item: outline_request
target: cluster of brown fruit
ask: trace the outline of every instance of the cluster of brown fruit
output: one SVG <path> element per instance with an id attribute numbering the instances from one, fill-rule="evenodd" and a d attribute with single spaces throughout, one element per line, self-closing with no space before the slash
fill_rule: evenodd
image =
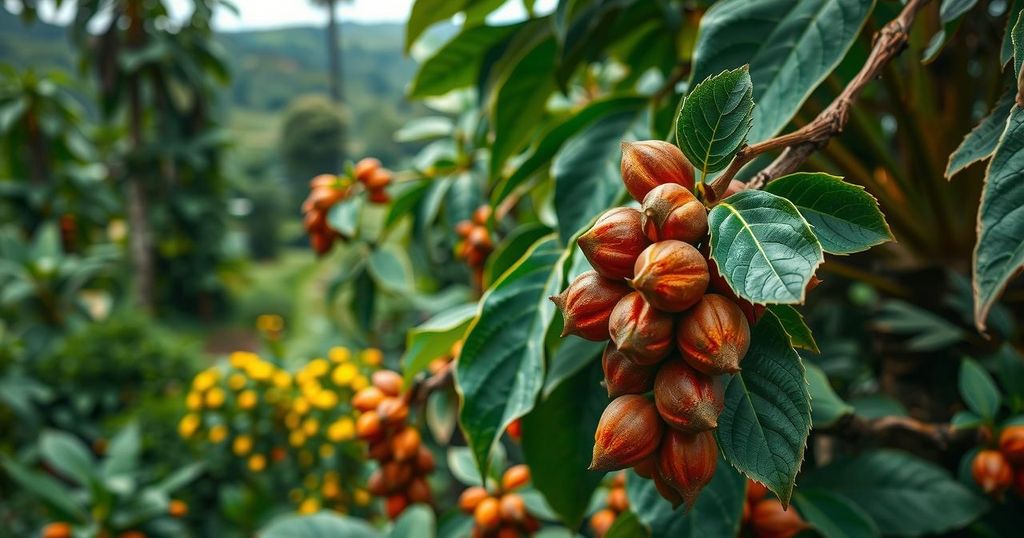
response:
<path id="1" fill-rule="evenodd" d="M 971 469 L 973 478 L 986 494 L 1001 497 L 1009 487 L 1015 486 L 1019 494 L 1024 496 L 1024 425 L 1010 425 L 1003 428 L 999 437 L 998 449 L 983 449 L 976 454 L 971 465 Z"/>
<path id="2" fill-rule="evenodd" d="M 472 533 L 473 538 L 493 537 L 498 538 L 512 538 L 531 535 L 540 529 L 539 521 L 527 511 L 523 497 L 514 492 L 531 481 L 528 466 L 519 464 L 508 468 L 503 474 L 500 486 L 496 491 L 490 491 L 482 486 L 472 486 L 463 491 L 459 499 L 459 508 L 464 512 L 473 516 L 474 522 Z"/>
<path id="3" fill-rule="evenodd" d="M 698 249 L 708 244 L 707 208 L 694 194 L 694 169 L 675 145 L 658 141 L 623 143 L 622 176 L 628 192 L 643 205 L 639 210 L 627 207 L 613 208 L 599 217 L 593 227 L 578 239 L 578 244 L 594 269 L 577 277 L 562 294 L 551 298 L 563 312 L 564 335 L 571 334 L 593 341 L 611 340 L 602 357 L 608 396 L 613 399 L 602 415 L 596 433 L 591 469 L 609 471 L 632 467 L 643 477 L 653 479 L 660 494 L 676 506 L 685 502 L 689 508 L 714 473 L 718 457 L 718 446 L 712 433 L 724 404 L 721 374 L 737 373 L 750 344 L 750 321 L 723 278 L 712 278 L 707 257 Z M 645 395 L 653 389 L 653 402 Z"/>
<path id="4" fill-rule="evenodd" d="M 614 523 L 617 517 L 629 508 L 629 503 L 627 494 L 625 488 L 625 473 L 618 473 L 612 478 L 606 501 L 606 507 L 594 513 L 590 518 L 589 525 L 596 538 L 601 538 L 605 536 Z"/>
<path id="5" fill-rule="evenodd" d="M 484 205 L 475 210 L 470 220 L 464 220 L 457 223 L 455 230 L 461 239 L 456 247 L 456 254 L 458 258 L 464 260 L 473 272 L 477 285 L 481 285 L 483 271 L 487 258 L 494 249 L 490 232 L 487 227 L 487 223 L 492 213 L 490 206 Z"/>
<path id="6" fill-rule="evenodd" d="M 432 375 L 438 375 L 447 368 L 450 368 L 454 360 L 457 359 L 462 350 L 463 342 L 462 340 L 457 340 L 450 348 L 447 354 L 439 356 L 431 360 L 427 366 L 427 371 Z"/>
<path id="7" fill-rule="evenodd" d="M 340 232 L 330 227 L 327 218 L 328 211 L 336 204 L 354 194 L 360 183 L 367 193 L 367 198 L 370 203 L 383 204 L 390 202 L 390 196 L 386 189 L 392 183 L 392 173 L 381 166 L 380 161 L 369 156 L 355 164 L 351 175 L 338 176 L 330 174 L 318 175 L 310 181 L 311 192 L 301 206 L 304 217 L 304 225 L 314 250 L 320 256 L 329 251 L 335 239 L 340 238 L 345 239 Z"/>
<path id="8" fill-rule="evenodd" d="M 756 538 L 790 538 L 809 528 L 809 524 L 803 520 L 794 507 L 790 506 L 787 510 L 778 499 L 769 495 L 766 486 L 748 479 L 747 483 L 746 498 L 743 511 L 743 524 L 749 527 Z"/>
<path id="9" fill-rule="evenodd" d="M 377 461 L 379 466 L 368 479 L 367 488 L 371 494 L 385 498 L 385 512 L 389 518 L 396 519 L 411 503 L 431 503 L 432 496 L 426 477 L 435 467 L 434 455 L 423 443 L 417 429 L 406 423 L 409 412 L 408 402 L 402 395 L 403 380 L 397 373 L 386 370 L 379 370 L 372 375 L 372 384 L 356 393 L 352 400 L 353 407 L 361 412 L 356 421 L 356 433 L 359 438 L 367 442 L 369 458 Z"/>

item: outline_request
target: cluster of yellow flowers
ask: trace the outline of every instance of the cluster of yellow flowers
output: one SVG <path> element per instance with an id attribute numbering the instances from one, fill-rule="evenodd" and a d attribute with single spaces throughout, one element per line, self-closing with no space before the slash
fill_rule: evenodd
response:
<path id="1" fill-rule="evenodd" d="M 181 437 L 196 440 L 203 448 L 241 461 L 245 469 L 254 474 L 264 473 L 269 464 L 290 458 L 293 463 L 281 464 L 280 469 L 300 473 L 290 496 L 301 512 L 310 513 L 327 506 L 342 510 L 349 506 L 363 506 L 371 501 L 371 494 L 355 486 L 363 481 L 363 455 L 355 441 L 355 423 L 351 400 L 356 391 L 369 385 L 369 377 L 382 363 L 382 352 L 372 348 L 355 353 L 344 347 L 330 348 L 327 358 L 314 358 L 293 374 L 251 352 L 233 352 L 226 364 L 211 367 L 197 374 L 186 397 L 187 414 L 178 422 Z"/>

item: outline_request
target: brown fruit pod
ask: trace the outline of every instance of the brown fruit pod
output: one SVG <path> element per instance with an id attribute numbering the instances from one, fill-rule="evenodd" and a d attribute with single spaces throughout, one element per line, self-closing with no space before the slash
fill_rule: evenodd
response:
<path id="1" fill-rule="evenodd" d="M 635 464 L 633 467 L 634 472 L 641 477 L 651 479 L 657 474 L 657 452 L 653 452 L 650 456 Z"/>
<path id="2" fill-rule="evenodd" d="M 665 429 L 654 405 L 643 396 L 637 395 L 624 395 L 613 400 L 603 412 L 596 430 L 592 461 L 589 470 L 609 471 L 623 469 L 637 464 L 650 455 L 657 449 Z"/>
<path id="3" fill-rule="evenodd" d="M 622 298 L 613 308 L 609 321 L 609 335 L 617 350 L 641 365 L 651 365 L 656 364 L 666 357 L 672 350 L 675 321 L 672 315 L 653 308 L 639 292 L 631 292 Z"/>
<path id="4" fill-rule="evenodd" d="M 697 249 L 690 244 L 674 240 L 656 242 L 644 250 L 636 261 L 635 276 L 631 282 L 632 287 L 641 293 L 648 302 L 657 309 L 667 312 L 682 312 L 698 302 L 705 292 L 709 281 L 709 275 L 706 261 Z"/>
<path id="5" fill-rule="evenodd" d="M 717 425 L 717 420 L 724 407 L 724 391 L 720 377 L 713 377 L 698 372 L 681 359 L 672 358 L 662 364 L 657 374 L 654 389 L 654 399 L 661 418 L 671 427 L 681 432 L 694 433 L 714 429 Z"/>
<path id="6" fill-rule="evenodd" d="M 382 436 L 375 441 L 371 441 L 368 445 L 368 457 L 371 459 L 383 462 L 391 459 L 392 455 L 390 441 L 386 438 Z"/>
<path id="7" fill-rule="evenodd" d="M 399 396 L 401 392 L 403 384 L 403 379 L 398 373 L 390 370 L 378 370 L 371 375 L 372 384 L 381 391 L 384 395 L 394 397 Z"/>
<path id="8" fill-rule="evenodd" d="M 361 414 L 357 419 L 355 425 L 356 434 L 361 439 L 368 441 L 374 441 L 380 438 L 383 432 L 379 415 L 374 411 L 369 411 Z"/>
<path id="9" fill-rule="evenodd" d="M 416 471 L 421 474 L 427 474 L 433 471 L 435 467 L 435 459 L 433 453 L 425 445 L 421 443 L 417 451 L 415 462 Z"/>
<path id="10" fill-rule="evenodd" d="M 986 494 L 1000 494 L 1012 484 L 1014 480 L 1012 467 L 1000 451 L 987 449 L 978 452 L 972 461 L 971 470 L 973 478 Z"/>
<path id="11" fill-rule="evenodd" d="M 685 502 L 683 498 L 658 472 L 654 472 L 651 478 L 655 485 L 656 489 L 663 498 L 670 502 L 673 508 L 676 508 Z"/>
<path id="12" fill-rule="evenodd" d="M 485 531 L 490 531 L 498 528 L 501 521 L 499 500 L 493 497 L 487 497 L 479 502 L 474 511 L 474 519 L 476 526 Z"/>
<path id="13" fill-rule="evenodd" d="M 385 396 L 376 386 L 369 386 L 361 390 L 354 395 L 352 401 L 353 407 L 362 412 L 370 411 L 376 409 Z"/>
<path id="14" fill-rule="evenodd" d="M 688 189 L 676 184 L 665 184 L 654 188 L 644 198 L 641 211 L 643 229 L 646 237 L 652 241 L 675 240 L 697 245 L 708 233 L 707 209 Z"/>
<path id="15" fill-rule="evenodd" d="M 608 322 L 612 310 L 618 301 L 630 291 L 626 284 L 603 278 L 595 271 L 589 271 L 578 276 L 560 295 L 549 297 L 562 312 L 564 325 L 561 337 L 571 334 L 593 341 L 602 341 L 609 339 Z"/>
<path id="16" fill-rule="evenodd" d="M 624 488 L 625 487 L 614 487 L 610 489 L 607 499 L 607 506 L 618 513 L 623 512 L 629 508 L 629 504 L 628 497 Z"/>
<path id="17" fill-rule="evenodd" d="M 404 510 L 409 504 L 409 500 L 404 494 L 396 494 L 386 498 L 385 503 L 385 512 L 389 519 L 396 519 Z"/>
<path id="18" fill-rule="evenodd" d="M 659 185 L 670 183 L 675 183 L 691 190 L 695 187 L 694 169 L 678 147 L 673 144 L 658 140 L 648 140 L 633 142 L 622 142 L 621 176 L 627 190 L 637 201 L 642 201 L 649 191 Z"/>
<path id="19" fill-rule="evenodd" d="M 512 491 L 521 487 L 530 481 L 530 471 L 528 466 L 524 464 L 517 464 L 507 469 L 503 474 L 501 482 L 502 491 L 507 492 Z"/>
<path id="20" fill-rule="evenodd" d="M 371 157 L 366 157 L 357 162 L 354 166 L 354 175 L 356 180 L 365 183 L 369 180 L 370 176 L 374 174 L 377 170 L 381 168 L 381 163 L 378 159 Z"/>
<path id="21" fill-rule="evenodd" d="M 755 325 L 764 313 L 766 309 L 765 305 L 758 304 L 754 304 L 737 296 L 735 292 L 728 283 L 720 272 L 715 261 L 711 257 L 706 257 L 710 277 L 708 289 L 712 292 L 722 295 L 730 299 L 740 307 L 750 325 Z"/>
<path id="22" fill-rule="evenodd" d="M 670 429 L 665 434 L 659 453 L 658 462 L 658 474 L 680 495 L 687 506 L 687 510 L 691 509 L 701 491 L 712 479 L 717 465 L 718 457 L 718 446 L 711 431 L 689 434 Z"/>
<path id="23" fill-rule="evenodd" d="M 360 180 L 368 190 L 375 191 L 381 190 L 390 185 L 393 176 L 389 170 L 382 168 L 377 168 L 363 180 Z"/>
<path id="24" fill-rule="evenodd" d="M 492 214 L 492 208 L 488 205 L 481 205 L 474 211 L 472 217 L 472 221 L 479 225 L 484 226 L 486 225 Z"/>
<path id="25" fill-rule="evenodd" d="M 404 488 L 410 481 L 413 477 L 413 470 L 412 466 L 405 463 L 394 461 L 389 461 L 380 467 L 385 485 L 389 491 L 397 491 Z"/>
<path id="26" fill-rule="evenodd" d="M 526 509 L 524 500 L 520 495 L 513 493 L 502 495 L 499 502 L 499 510 L 501 518 L 505 523 L 520 523 L 525 520 L 526 513 Z"/>
<path id="27" fill-rule="evenodd" d="M 767 487 L 761 483 L 753 480 L 748 479 L 747 482 L 746 497 L 748 502 L 755 503 L 763 498 L 767 495 L 768 491 Z"/>
<path id="28" fill-rule="evenodd" d="M 410 501 L 413 503 L 430 503 L 432 496 L 431 491 L 428 483 L 426 479 L 422 477 L 417 477 L 412 480 L 409 485 L 406 492 Z"/>
<path id="29" fill-rule="evenodd" d="M 393 458 L 397 461 L 405 461 L 413 458 L 417 455 L 418 451 L 421 446 L 421 440 L 419 432 L 414 427 L 407 426 L 391 438 L 391 449 Z"/>
<path id="30" fill-rule="evenodd" d="M 604 212 L 589 230 L 578 238 L 577 244 L 592 266 L 601 276 L 615 280 L 630 278 L 634 276 L 635 261 L 639 255 L 650 243 L 644 232 L 642 214 L 634 208 L 618 207 Z"/>
<path id="31" fill-rule="evenodd" d="M 753 504 L 750 516 L 751 525 L 757 538 L 791 538 L 810 526 L 802 520 L 794 507 L 784 508 L 779 499 L 767 498 Z"/>
<path id="32" fill-rule="evenodd" d="M 466 513 L 472 514 L 476 508 L 484 499 L 489 498 L 488 492 L 482 486 L 471 486 L 462 492 L 458 501 L 459 509 Z"/>
<path id="33" fill-rule="evenodd" d="M 653 388 L 657 369 L 656 365 L 643 366 L 639 364 L 625 354 L 616 349 L 614 343 L 610 342 L 606 347 L 602 357 L 602 365 L 609 398 L 614 398 L 626 394 L 642 394 L 648 392 Z"/>
<path id="34" fill-rule="evenodd" d="M 378 406 L 376 411 L 380 418 L 381 424 L 389 426 L 394 426 L 403 423 L 408 416 L 408 404 L 399 397 L 389 397 L 382 400 Z"/>
<path id="35" fill-rule="evenodd" d="M 725 296 L 714 294 L 707 294 L 689 311 L 685 313 L 679 321 L 676 333 L 677 347 L 682 357 L 690 366 L 707 375 L 718 375 L 738 372 L 742 361 L 748 350 L 750 342 L 750 331 L 748 322 L 740 308 Z"/>
<path id="36" fill-rule="evenodd" d="M 1018 466 L 1024 464 L 1024 425 L 1012 425 L 1004 427 L 1000 434 L 999 441 L 999 450 L 1011 465 Z"/>
<path id="37" fill-rule="evenodd" d="M 383 496 L 388 494 L 389 488 L 385 482 L 382 470 L 378 468 L 372 473 L 367 480 L 367 490 L 372 494 L 376 496 Z"/>
<path id="38" fill-rule="evenodd" d="M 595 536 L 599 538 L 604 536 L 610 529 L 614 523 L 617 516 L 615 511 L 606 508 L 594 513 L 590 518 L 589 525 Z"/>

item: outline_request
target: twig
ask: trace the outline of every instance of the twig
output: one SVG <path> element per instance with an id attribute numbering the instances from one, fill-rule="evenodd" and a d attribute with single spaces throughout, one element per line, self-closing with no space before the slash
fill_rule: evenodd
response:
<path id="1" fill-rule="evenodd" d="M 455 361 L 453 360 L 445 364 L 440 370 L 433 374 L 428 376 L 419 378 L 405 396 L 407 402 L 421 402 L 425 401 L 429 394 L 446 386 L 453 381 L 453 373 Z"/>
<path id="2" fill-rule="evenodd" d="M 712 193 L 715 199 L 722 197 L 729 183 L 742 168 L 757 156 L 769 151 L 784 148 L 781 154 L 769 165 L 754 176 L 748 183 L 748 188 L 759 188 L 769 181 L 796 170 L 814 151 L 827 144 L 828 140 L 841 132 L 849 119 L 852 104 L 869 82 L 878 77 L 883 68 L 904 49 L 909 36 L 909 30 L 918 12 L 930 0 L 909 0 L 897 17 L 885 25 L 875 36 L 874 44 L 864 65 L 838 96 L 810 123 L 794 132 L 783 135 L 740 149 L 724 172 L 712 184 Z"/>
<path id="3" fill-rule="evenodd" d="M 958 429 L 947 423 L 936 423 L 924 422 L 910 417 L 900 416 L 886 416 L 875 418 L 867 418 L 852 414 L 846 416 L 830 428 L 814 430 L 820 433 L 833 433 L 839 436 L 857 438 L 871 438 L 875 439 L 888 437 L 894 434 L 907 433 L 927 441 L 942 449 L 957 441 L 971 439 L 977 436 L 977 431 L 970 429 Z"/>

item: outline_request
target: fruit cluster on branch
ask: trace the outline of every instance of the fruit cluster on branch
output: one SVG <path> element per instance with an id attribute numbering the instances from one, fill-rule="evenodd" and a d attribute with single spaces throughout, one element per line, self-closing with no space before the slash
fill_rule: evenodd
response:
<path id="1" fill-rule="evenodd" d="M 590 518 L 589 525 L 596 538 L 601 538 L 605 536 L 613 525 L 618 516 L 629 509 L 629 502 L 625 487 L 625 473 L 621 472 L 614 475 L 611 480 L 606 499 L 605 507 L 594 513 Z"/>
<path id="2" fill-rule="evenodd" d="M 515 491 L 526 485 L 530 480 L 529 467 L 521 464 L 510 467 L 504 472 L 500 484 L 496 484 L 490 490 L 483 486 L 472 486 L 463 491 L 459 499 L 459 508 L 465 513 L 473 516 L 474 523 L 472 533 L 473 538 L 493 537 L 498 538 L 512 538 L 532 535 L 540 529 L 539 521 L 528 512 L 523 497 Z"/>
<path id="3" fill-rule="evenodd" d="M 328 212 L 332 207 L 358 193 L 361 189 L 367 193 L 367 200 L 374 204 L 387 204 L 391 198 L 386 188 L 392 183 L 392 173 L 381 166 L 380 161 L 370 156 L 356 163 L 349 173 L 342 175 L 324 174 L 314 177 L 310 183 L 310 193 L 302 204 L 302 211 L 304 215 L 304 225 L 314 251 L 320 256 L 329 251 L 336 239 L 348 240 L 342 232 L 332 227 L 328 220 Z"/>
<path id="4" fill-rule="evenodd" d="M 778 499 L 768 494 L 767 487 L 757 482 L 748 479 L 743 515 L 743 522 L 757 538 L 790 538 L 811 527 L 793 507 L 785 508 Z"/>
<path id="5" fill-rule="evenodd" d="M 1024 425 L 1010 425 L 1003 428 L 998 439 L 998 448 L 988 448 L 980 450 L 974 457 L 971 464 L 971 471 L 973 478 L 986 494 L 996 497 L 1000 499 L 1008 488 L 1015 486 L 1019 494 L 1024 495 Z"/>
<path id="6" fill-rule="evenodd" d="M 482 282 L 483 271 L 488 257 L 494 250 L 491 233 L 487 227 L 492 211 L 490 205 L 483 205 L 475 210 L 471 219 L 460 221 L 455 228 L 456 233 L 461 239 L 456 246 L 456 256 L 467 264 L 473 272 L 474 280 L 479 288 Z"/>

